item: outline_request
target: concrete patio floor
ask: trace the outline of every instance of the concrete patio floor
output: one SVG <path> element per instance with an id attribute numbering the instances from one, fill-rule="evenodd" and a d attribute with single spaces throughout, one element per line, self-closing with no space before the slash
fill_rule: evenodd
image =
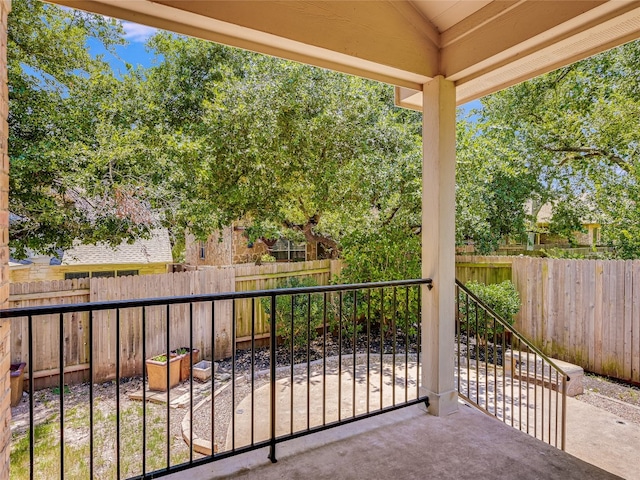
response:
<path id="1" fill-rule="evenodd" d="M 251 452 L 166 477 L 175 479 L 188 477 L 192 480 L 211 480 L 220 478 L 283 479 L 418 479 L 560 479 L 564 480 L 607 479 L 621 478 L 537 440 L 461 403 L 458 413 L 445 417 L 435 417 L 427 414 L 423 406 L 410 407 L 279 444 L 277 451 L 278 462 L 272 465 L 267 458 L 267 448 Z M 591 431 L 596 438 L 599 432 Z"/>

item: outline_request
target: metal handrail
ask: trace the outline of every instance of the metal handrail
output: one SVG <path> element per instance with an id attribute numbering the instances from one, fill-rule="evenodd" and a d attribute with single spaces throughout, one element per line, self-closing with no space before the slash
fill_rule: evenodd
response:
<path id="1" fill-rule="evenodd" d="M 404 407 L 429 402 L 420 387 L 421 325 L 421 298 L 423 287 L 432 285 L 430 278 L 358 284 L 302 287 L 175 297 L 17 308 L 0 311 L 0 318 L 26 319 L 29 379 L 29 476 L 38 479 L 36 460 L 36 413 L 40 400 L 34 393 L 35 381 L 36 332 L 41 325 L 57 325 L 58 332 L 52 346 L 58 357 L 57 402 L 57 427 L 51 431 L 58 437 L 45 440 L 58 449 L 61 480 L 76 466 L 65 458 L 65 427 L 68 408 L 64 392 L 68 375 L 65 369 L 66 314 L 86 312 L 89 358 L 88 430 L 89 456 L 86 463 L 89 478 L 95 478 L 98 463 L 93 457 L 101 453 L 95 445 L 99 396 L 94 392 L 105 367 L 114 379 L 116 428 L 113 440 L 116 452 L 116 474 L 133 478 L 155 478 L 242 453 L 269 446 L 269 459 L 276 462 L 276 446 L 281 442 Z M 147 376 L 145 372 L 145 357 L 161 354 L 170 360 L 177 330 L 188 333 L 188 340 L 180 339 L 189 350 L 206 345 L 212 360 L 216 358 L 215 324 L 223 319 L 216 318 L 216 302 L 248 299 L 251 304 L 251 329 L 250 366 L 237 364 L 236 349 L 236 302 L 231 303 L 230 332 L 232 354 L 230 358 L 231 384 L 226 393 L 231 396 L 230 449 L 201 456 L 194 453 L 194 402 L 193 363 L 188 381 L 189 431 L 185 433 L 190 440 L 188 454 L 178 463 L 171 457 L 175 450 L 169 430 L 176 419 L 170 405 L 169 391 L 173 382 L 168 363 L 163 374 L 166 399 L 162 422 L 166 422 L 165 466 L 159 469 L 148 466 L 147 435 L 153 422 L 147 409 Z M 142 373 L 142 434 L 138 441 L 142 458 L 141 471 L 121 473 L 121 459 L 125 451 L 125 426 L 121 417 L 121 384 L 132 371 L 123 370 L 125 357 L 121 353 L 128 340 L 121 338 L 123 332 L 133 329 L 132 316 L 141 328 L 141 357 L 135 356 L 133 376 Z M 269 318 L 269 370 L 260 377 L 270 391 L 268 400 L 260 403 L 255 395 L 256 359 L 255 308 L 262 305 Z M 322 331 L 322 372 L 315 370 L 315 375 L 322 375 L 322 421 L 310 423 L 311 355 L 311 332 L 316 332 Z M 251 438 L 244 443 L 236 438 L 237 404 L 236 372 L 250 374 Z M 277 383 L 280 378 L 275 367 L 283 358 L 290 359 L 283 368 L 290 369 L 290 422 L 285 424 L 286 434 L 277 428 L 282 418 L 278 417 Z M 114 364 L 98 364 L 93 353 L 96 328 L 103 325 L 116 330 L 111 347 L 115 348 Z M 306 427 L 294 427 L 294 379 L 296 385 L 306 385 Z M 327 344 L 333 342 L 335 355 L 331 361 L 338 365 L 338 395 L 327 390 Z M 221 381 L 214 378 L 206 390 L 211 396 L 212 447 L 214 441 L 216 393 Z M 266 438 L 254 438 L 253 425 L 257 418 L 268 419 L 270 432 Z M 194 337 L 195 319 L 209 323 L 211 337 Z M 366 378 L 366 403 L 356 402 L 356 384 Z M 307 334 L 300 333 L 301 349 L 295 350 L 294 323 L 301 322 Z M 337 405 L 337 420 L 329 410 L 329 400 Z M 147 325 L 153 311 L 162 322 Z M 350 378 L 351 388 L 340 394 L 341 385 Z M 194 305 L 204 304 L 206 313 L 195 313 Z M 344 402 L 350 402 L 349 412 L 343 412 Z M 156 346 L 154 351 L 148 351 L 147 342 Z M 173 309 L 171 305 L 184 305 L 189 308 Z M 362 337 L 357 338 L 359 321 Z M 294 350 L 302 359 L 294 359 Z M 372 325 L 380 331 L 375 335 Z"/>
<path id="2" fill-rule="evenodd" d="M 489 306 L 457 279 L 454 281 L 460 289 L 482 307 L 488 313 L 502 326 L 508 330 L 530 349 L 542 358 L 548 363 L 565 376 L 568 382 L 570 380 L 570 376 L 549 357 L 519 332 L 513 328 L 514 327 L 501 317 Z"/>
<path id="3" fill-rule="evenodd" d="M 58 305 L 22 307 L 0 310 L 0 318 L 8 318 L 54 314 L 78 312 L 87 310 L 98 311 L 122 308 L 129 308 L 180 304 L 267 297 L 271 296 L 275 290 L 260 290 L 179 296 L 173 296 L 157 298 L 147 298 L 131 300 L 119 300 Z M 418 279 L 350 284 L 340 284 L 324 286 L 318 286 L 287 288 L 277 289 L 278 296 L 320 293 L 326 293 L 374 288 L 411 286 L 412 285 L 432 285 L 432 279 L 426 278 Z"/>
<path id="4" fill-rule="evenodd" d="M 514 427 L 564 450 L 566 445 L 566 399 L 567 383 L 570 379 L 567 373 L 460 282 L 456 279 L 456 369 L 459 396 L 488 415 L 493 416 Z M 505 361 L 508 347 L 511 351 L 512 363 L 508 368 Z M 553 398 L 551 393 L 555 389 L 555 413 L 552 408 Z M 539 406 L 541 426 L 538 430 L 538 410 Z M 517 348 L 518 362 L 512 362 Z M 543 389 L 538 400 L 538 385 Z M 545 396 L 548 392 L 548 402 L 545 411 Z M 504 331 L 499 335 L 496 327 L 501 327 Z M 542 374 L 537 372 L 540 363 Z M 464 305 L 459 304 L 463 295 Z M 510 332 L 508 340 L 504 332 Z M 559 400 L 563 403 L 558 411 Z M 552 372 L 556 375 L 554 383 Z M 466 391 L 463 384 L 466 379 Z M 563 395 L 557 395 L 560 389 Z M 533 414 L 533 425 L 530 421 Z M 463 320 L 465 326 L 463 335 Z M 548 378 L 545 372 L 548 368 Z"/>

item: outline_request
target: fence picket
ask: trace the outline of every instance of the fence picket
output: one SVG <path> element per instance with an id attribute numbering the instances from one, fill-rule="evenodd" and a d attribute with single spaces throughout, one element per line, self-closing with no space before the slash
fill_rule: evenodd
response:
<path id="1" fill-rule="evenodd" d="M 328 285 L 332 272 L 339 272 L 342 268 L 339 261 L 322 260 L 309 262 L 268 264 L 263 266 L 243 265 L 167 274 L 67 280 L 12 284 L 10 288 L 9 308 L 66 303 L 78 303 L 229 292 L 277 287 L 280 281 L 291 276 L 304 276 L 313 278 L 320 285 Z M 94 313 L 93 339 L 88 338 L 89 317 L 87 313 L 66 314 L 64 318 L 65 332 L 65 371 L 74 372 L 68 379 L 72 381 L 88 380 L 89 350 L 93 349 L 94 367 L 94 381 L 99 382 L 113 379 L 115 375 L 116 340 L 115 311 L 99 311 Z M 147 339 L 142 338 L 142 312 L 141 308 L 120 310 L 120 344 L 121 375 L 125 377 L 141 374 L 145 360 L 142 356 L 142 342 L 146 341 L 146 353 L 148 357 L 166 352 L 166 307 L 146 307 Z M 193 310 L 193 346 L 200 349 L 204 358 L 211 358 L 212 326 L 214 335 L 216 358 L 225 358 L 231 354 L 231 301 L 222 301 L 215 304 L 215 326 L 211 324 L 211 303 L 195 304 Z M 36 389 L 56 384 L 59 370 L 58 357 L 59 322 L 57 316 L 43 316 L 35 319 L 34 341 Z M 172 305 L 170 309 L 171 349 L 189 346 L 189 305 Z M 29 361 L 27 317 L 12 319 L 11 348 L 12 362 Z M 256 306 L 256 334 L 269 333 L 269 321 L 258 300 Z M 238 332 L 250 333 L 251 305 L 249 301 L 248 308 L 240 311 L 236 319 Z"/>

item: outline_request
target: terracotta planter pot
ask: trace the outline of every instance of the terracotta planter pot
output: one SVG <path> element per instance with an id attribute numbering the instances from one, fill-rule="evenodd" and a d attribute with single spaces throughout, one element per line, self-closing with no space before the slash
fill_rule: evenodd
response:
<path id="1" fill-rule="evenodd" d="M 24 376 L 24 370 L 26 366 L 25 362 L 18 364 L 10 364 L 10 379 L 11 399 L 10 403 L 12 408 L 19 404 L 22 397 L 23 392 Z"/>
<path id="2" fill-rule="evenodd" d="M 146 360 L 146 365 L 149 390 L 167 391 L 167 361 L 160 361 L 154 360 L 156 357 Z M 172 388 L 180 382 L 180 376 L 181 356 L 171 355 L 169 362 L 169 388 Z"/>
<path id="3" fill-rule="evenodd" d="M 181 363 L 180 382 L 184 381 L 190 377 L 191 367 L 192 364 L 197 364 L 200 360 L 200 353 L 199 349 L 192 349 L 190 356 L 188 352 L 190 350 L 186 347 L 181 347 L 181 348 L 171 352 L 181 357 Z M 176 353 L 179 351 L 184 351 L 186 349 L 187 353 L 181 354 Z"/>

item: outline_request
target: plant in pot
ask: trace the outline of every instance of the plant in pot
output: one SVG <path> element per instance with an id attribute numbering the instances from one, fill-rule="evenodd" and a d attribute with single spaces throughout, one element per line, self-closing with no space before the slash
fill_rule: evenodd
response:
<path id="1" fill-rule="evenodd" d="M 167 391 L 167 367 L 169 370 L 169 388 L 172 388 L 180 382 L 180 369 L 182 357 L 174 354 L 171 354 L 168 362 L 166 354 L 161 354 L 146 360 L 146 365 L 149 390 Z"/>
<path id="2" fill-rule="evenodd" d="M 200 350 L 196 348 L 190 349 L 187 347 L 181 347 L 177 349 L 170 352 L 180 357 L 181 361 L 180 382 L 184 381 L 190 377 L 191 365 L 199 362 L 200 358 Z"/>

